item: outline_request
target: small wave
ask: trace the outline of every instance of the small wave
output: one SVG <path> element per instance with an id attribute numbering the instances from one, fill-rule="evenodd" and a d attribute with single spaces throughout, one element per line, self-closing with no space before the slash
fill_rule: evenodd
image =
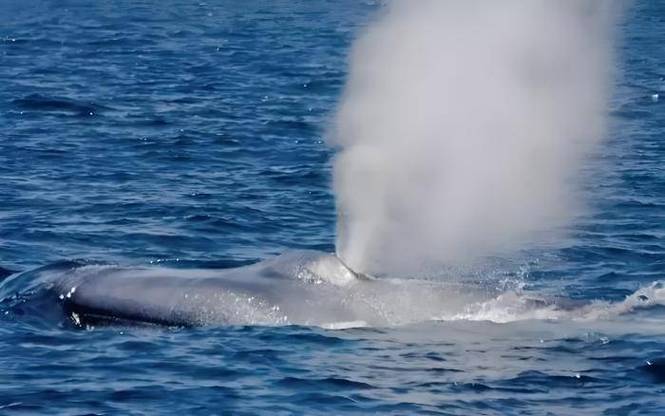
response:
<path id="1" fill-rule="evenodd" d="M 1 280 L 17 272 L 11 270 L 0 267 L 0 280 Z"/>
<path id="2" fill-rule="evenodd" d="M 661 384 L 665 384 L 665 359 L 660 359 L 652 361 L 646 361 L 644 365 L 638 368 L 643 372 L 650 376 L 654 382 Z"/>
<path id="3" fill-rule="evenodd" d="M 110 108 L 91 102 L 82 101 L 66 98 L 45 96 L 40 94 L 32 94 L 22 98 L 13 100 L 12 103 L 21 109 L 44 112 L 60 112 L 83 117 L 94 116 Z"/>
<path id="4" fill-rule="evenodd" d="M 352 390 L 365 389 L 372 389 L 376 387 L 369 384 L 361 382 L 350 380 L 343 378 L 330 377 L 326 378 L 314 379 L 294 377 L 285 377 L 277 383 L 281 385 L 290 388 L 306 389 L 339 390 L 354 389 Z"/>

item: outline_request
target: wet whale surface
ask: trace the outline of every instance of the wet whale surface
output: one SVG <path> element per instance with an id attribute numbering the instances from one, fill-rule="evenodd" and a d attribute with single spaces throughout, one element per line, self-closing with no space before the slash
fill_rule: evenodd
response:
<path id="1" fill-rule="evenodd" d="M 665 305 L 665 288 L 659 283 L 644 287 L 619 302 L 576 300 L 560 296 L 549 296 L 516 288 L 496 290 L 467 281 L 450 282 L 422 279 L 376 278 L 352 272 L 336 255 L 314 251 L 299 250 L 289 252 L 251 265 L 225 269 L 210 269 L 151 267 L 124 267 L 116 265 L 65 263 L 11 276 L 0 284 L 0 299 L 6 304 L 20 297 L 19 306 L 34 305 L 32 313 L 44 315 L 39 309 L 56 312 L 50 318 L 70 322 L 79 327 L 90 328 L 100 325 L 132 326 L 143 325 L 194 327 L 198 326 L 261 325 L 276 326 L 299 325 L 336 329 L 358 327 L 390 327 L 434 321 L 479 320 L 506 322 L 532 320 L 560 320 L 581 322 L 612 321 L 644 309 Z"/>
<path id="2" fill-rule="evenodd" d="M 350 270 L 334 255 L 313 251 L 294 251 L 251 265 L 227 269 L 181 269 L 158 267 L 124 267 L 95 264 L 84 265 L 76 263 L 44 268 L 24 275 L 16 275 L 0 285 L 0 293 L 6 297 L 17 293 L 35 297 L 35 293 L 60 303 L 64 313 L 79 325 L 94 323 L 119 324 L 138 324 L 145 323 L 184 326 L 256 324 L 265 325 L 311 325 L 327 327 L 352 326 L 385 326 L 431 319 L 435 304 L 431 304 L 438 292 L 450 289 L 441 283 L 422 281 L 404 281 L 396 279 L 379 279 L 357 274 Z M 423 310 L 404 303 L 416 296 L 431 300 Z M 436 301 L 444 301 L 443 292 Z M 456 302 L 446 300 L 449 307 Z"/>

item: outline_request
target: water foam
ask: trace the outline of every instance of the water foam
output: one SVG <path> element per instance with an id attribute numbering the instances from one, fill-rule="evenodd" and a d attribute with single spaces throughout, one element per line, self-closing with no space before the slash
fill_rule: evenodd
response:
<path id="1" fill-rule="evenodd" d="M 486 321 L 501 323 L 529 320 L 561 320 L 584 321 L 610 320 L 631 314 L 640 310 L 652 308 L 659 306 L 665 306 L 665 288 L 662 282 L 657 281 L 645 287 L 640 288 L 622 301 L 614 302 L 595 300 L 584 302 L 580 301 L 574 302 L 565 298 L 551 298 L 541 297 L 536 294 L 511 291 L 503 293 L 492 299 L 467 305 L 462 312 L 450 315 L 440 316 L 437 320 L 455 321 L 453 320 Z"/>

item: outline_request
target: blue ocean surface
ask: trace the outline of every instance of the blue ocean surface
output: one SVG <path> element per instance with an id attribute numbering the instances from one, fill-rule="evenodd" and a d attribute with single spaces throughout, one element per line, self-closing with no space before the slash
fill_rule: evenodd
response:
<path id="1" fill-rule="evenodd" d="M 462 271 L 455 282 L 391 281 L 379 290 L 344 295 L 343 302 L 365 307 L 368 322 L 323 322 L 244 310 L 196 325 L 148 326 L 83 324 L 61 308 L 70 291 L 56 296 L 34 284 L 47 276 L 114 270 L 169 270 L 172 274 L 221 273 L 286 253 L 334 253 L 336 211 L 331 186 L 332 150 L 324 137 L 347 78 L 347 58 L 353 39 L 381 12 L 381 2 L 351 0 L 261 1 L 0 0 L 0 278 L 0 415 L 294 414 L 575 415 L 665 415 L 665 47 L 665 3 L 659 0 L 636 0 L 618 23 L 617 72 L 609 135 L 583 170 L 587 207 L 559 241 Z M 484 294 L 462 308 L 446 309 L 468 291 Z"/>

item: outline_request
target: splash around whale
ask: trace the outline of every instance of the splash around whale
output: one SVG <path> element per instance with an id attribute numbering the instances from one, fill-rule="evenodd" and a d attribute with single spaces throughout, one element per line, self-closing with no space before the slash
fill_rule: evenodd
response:
<path id="1" fill-rule="evenodd" d="M 521 320 L 585 320 L 612 319 L 627 315 L 636 310 L 665 304 L 665 288 L 659 282 L 641 289 L 621 302 L 574 302 L 565 298 L 541 296 L 516 290 L 490 290 L 465 284 L 435 280 L 374 278 L 353 272 L 335 255 L 313 251 L 294 251 L 247 266 L 227 269 L 183 269 L 159 267 L 123 267 L 115 265 L 65 262 L 10 276 L 0 283 L 0 305 L 6 314 L 36 317 L 87 328 L 99 325 L 153 325 L 176 326 L 239 325 L 300 325 L 339 329 L 363 326 L 394 326 L 434 320 L 482 320 L 498 322 Z"/>

